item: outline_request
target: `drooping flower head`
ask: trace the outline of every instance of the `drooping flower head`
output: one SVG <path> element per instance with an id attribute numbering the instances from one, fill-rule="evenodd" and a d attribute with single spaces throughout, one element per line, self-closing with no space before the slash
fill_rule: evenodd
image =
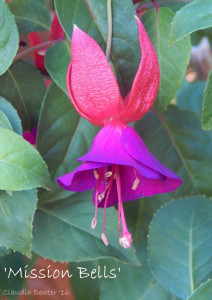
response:
<path id="1" fill-rule="evenodd" d="M 157 94 L 160 78 L 160 74 L 157 56 L 143 25 L 140 20 L 136 18 L 139 31 L 139 37 L 142 55 L 141 61 L 130 92 L 125 98 L 121 96 L 117 82 L 112 70 L 103 52 L 99 46 L 91 37 L 75 26 L 72 37 L 71 50 L 72 59 L 68 69 L 67 78 L 68 93 L 72 103 L 80 115 L 96 125 L 103 126 L 95 138 L 90 151 L 78 160 L 84 162 L 74 171 L 62 176 L 57 179 L 58 184 L 65 189 L 78 192 L 93 189 L 93 202 L 95 206 L 95 215 L 91 223 L 92 228 L 96 227 L 98 207 L 104 208 L 104 225 L 102 238 L 105 245 L 109 244 L 106 234 L 106 208 L 118 204 L 119 243 L 125 248 L 131 247 L 132 241 L 131 235 L 127 228 L 123 207 L 123 202 L 130 201 L 141 197 L 174 191 L 182 182 L 180 178 L 156 160 L 149 151 L 140 137 L 133 128 L 129 127 L 127 123 L 140 119 L 145 113 L 151 109 Z"/>

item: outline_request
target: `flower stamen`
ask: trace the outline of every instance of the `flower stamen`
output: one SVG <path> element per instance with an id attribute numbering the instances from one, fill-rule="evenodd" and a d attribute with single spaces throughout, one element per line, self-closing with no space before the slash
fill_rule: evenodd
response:
<path id="1" fill-rule="evenodd" d="M 109 185 L 108 183 L 104 191 L 102 191 L 104 192 L 98 195 L 98 200 L 101 202 L 104 198 L 109 186 Z M 106 176 L 107 173 L 111 173 L 111 175 L 107 177 L 110 177 L 112 174 L 112 172 L 108 172 L 104 175 Z"/>
<path id="2" fill-rule="evenodd" d="M 96 188 L 95 199 L 95 215 L 93 219 L 92 218 L 91 227 L 93 230 L 96 227 L 97 223 L 98 206 L 98 195 L 101 182 L 103 175 L 103 170 L 101 167 L 100 169 L 99 176 L 96 170 L 95 170 L 94 169 L 94 174 L 95 176 L 95 171 L 96 171 L 97 176 L 98 175 L 97 190 Z"/>
<path id="3" fill-rule="evenodd" d="M 95 168 L 94 173 L 94 177 L 97 179 L 99 179 L 99 176 L 97 170 Z"/>
<path id="4" fill-rule="evenodd" d="M 134 167 L 134 172 L 136 179 L 134 181 L 132 188 L 132 190 L 136 190 L 138 187 L 138 183 L 139 185 L 140 181 L 137 176 L 135 168 Z"/>
<path id="5" fill-rule="evenodd" d="M 132 190 L 136 190 L 140 181 L 138 178 L 136 179 L 135 180 L 133 184 L 132 189 Z"/>
<path id="6" fill-rule="evenodd" d="M 94 229 L 96 227 L 97 223 L 97 219 L 94 217 L 92 220 L 91 224 L 91 228 Z"/>
<path id="7" fill-rule="evenodd" d="M 109 171 L 105 173 L 105 177 L 108 178 L 112 176 L 112 173 L 113 172 Z"/>
<path id="8" fill-rule="evenodd" d="M 98 200 L 101 201 L 103 200 L 105 196 L 105 192 L 103 193 L 98 195 Z"/>
<path id="9" fill-rule="evenodd" d="M 101 237 L 105 245 L 108 246 L 109 244 L 108 240 L 105 234 L 103 232 L 101 236 Z"/>

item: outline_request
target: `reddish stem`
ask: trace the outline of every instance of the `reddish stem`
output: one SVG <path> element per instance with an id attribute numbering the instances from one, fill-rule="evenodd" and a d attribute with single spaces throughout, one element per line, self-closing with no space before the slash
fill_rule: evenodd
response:
<path id="1" fill-rule="evenodd" d="M 156 13 L 158 13 L 159 5 L 156 0 L 151 0 L 154 6 Z"/>
<path id="2" fill-rule="evenodd" d="M 25 57 L 29 55 L 33 52 L 41 49 L 50 47 L 52 45 L 56 42 L 60 42 L 65 40 L 65 38 L 60 38 L 62 39 L 59 39 L 51 41 L 44 42 L 40 44 L 33 47 L 27 49 L 21 52 L 16 55 L 13 61 L 14 62 Z"/>

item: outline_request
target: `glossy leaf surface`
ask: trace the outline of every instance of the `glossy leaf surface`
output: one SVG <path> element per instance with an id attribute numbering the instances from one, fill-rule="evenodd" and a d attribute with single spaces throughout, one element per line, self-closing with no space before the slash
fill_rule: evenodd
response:
<path id="1" fill-rule="evenodd" d="M 173 18 L 174 14 L 170 9 L 166 8 L 160 8 L 157 14 L 154 9 L 150 11 L 143 16 L 142 20 L 145 26 L 150 37 L 157 54 L 159 62 L 161 75 L 160 85 L 158 95 L 155 103 L 155 107 L 158 112 L 161 112 L 166 109 L 170 102 L 173 98 L 183 79 L 190 57 L 190 42 L 189 37 L 184 38 L 183 40 L 175 44 L 170 48 L 168 44 L 169 38 L 170 25 Z"/>
<path id="2" fill-rule="evenodd" d="M 12 127 L 12 130 L 17 133 L 21 135 L 22 135 L 22 130 L 21 121 L 17 113 L 17 112 L 11 104 L 5 99 L 1 97 L 0 98 L 0 111 L 1 111 L 5 114 L 9 121 Z"/>
<path id="3" fill-rule="evenodd" d="M 148 243 L 149 247 L 149 254 L 150 264 L 154 277 L 164 286 L 180 298 L 184 299 L 192 293 L 204 281 L 212 275 L 212 254 L 208 250 L 211 246 L 212 233 L 210 229 L 212 222 L 212 200 L 201 196 L 194 196 L 172 201 L 159 210 L 153 219 L 150 227 Z"/>
<path id="4" fill-rule="evenodd" d="M 14 0 L 9 3 L 9 7 L 12 13 L 14 14 L 19 31 L 20 35 L 24 35 L 32 32 L 39 31 L 48 31 L 50 28 L 51 24 L 51 20 L 49 11 L 38 1 L 34 0 Z"/>
<path id="5" fill-rule="evenodd" d="M 0 0 L 0 21 L 1 19 L 0 28 L 0 34 L 1 38 L 0 47 L 0 75 L 4 73 L 8 68 L 11 64 L 16 53 L 18 49 L 19 41 L 19 37 L 17 27 L 15 22 L 14 17 L 11 13 L 5 1 L 4 0 Z"/>
<path id="6" fill-rule="evenodd" d="M 37 196 L 35 190 L 30 190 L 32 191 L 13 192 L 11 197 L 3 191 L 0 192 L 0 203 L 1 201 L 0 210 L 0 224 L 1 228 L 0 233 L 0 244 L 15 251 L 18 251 L 28 256 L 31 256 L 31 249 L 32 227 L 32 222 L 37 202 Z"/>
<path id="7" fill-rule="evenodd" d="M 212 71 L 209 75 L 205 89 L 203 104 L 202 119 L 202 125 L 203 129 L 207 130 L 211 130 L 212 128 L 212 100 L 211 102 L 212 96 Z"/>
<path id="8" fill-rule="evenodd" d="M 191 33 L 198 30 L 210 27 L 212 26 L 212 17 L 211 19 L 212 10 L 211 1 L 209 0 L 201 1 L 203 0 L 197 0 L 190 3 L 177 12 L 172 22 L 172 25 L 170 35 L 170 43 L 173 43 L 181 39 Z"/>
<path id="9" fill-rule="evenodd" d="M 35 68 L 29 64 L 20 60 L 13 64 L 7 71 L 4 75 L 0 77 L 0 92 L 1 96 L 5 97 L 13 106 L 17 111 L 22 122 L 23 130 L 28 130 L 36 126 L 41 105 L 42 100 L 46 89 L 44 81 L 39 71 Z"/>
<path id="10" fill-rule="evenodd" d="M 26 190 L 38 187 L 42 187 L 50 189 L 51 183 L 46 165 L 42 158 L 36 149 L 26 141 L 19 135 L 10 130 L 4 128 L 0 128 L 0 189 L 4 190 L 15 191 Z"/>
<path id="11" fill-rule="evenodd" d="M 46 68 L 52 79 L 63 91 L 63 92 L 67 94 L 66 80 L 67 70 L 71 59 L 70 50 L 70 44 L 67 42 L 59 42 L 61 43 L 56 43 L 47 50 L 45 57 L 45 64 Z"/>

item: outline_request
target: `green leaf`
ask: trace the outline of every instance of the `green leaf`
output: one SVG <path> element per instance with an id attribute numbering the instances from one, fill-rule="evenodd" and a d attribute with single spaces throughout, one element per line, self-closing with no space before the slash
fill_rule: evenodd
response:
<path id="1" fill-rule="evenodd" d="M 20 35 L 24 35 L 32 32 L 39 31 L 47 31 L 50 29 L 51 25 L 51 21 L 50 14 L 46 7 L 38 1 L 34 0 L 14 0 L 8 4 L 11 11 L 15 16 L 16 22 L 17 23 Z"/>
<path id="2" fill-rule="evenodd" d="M 0 189 L 5 190 L 15 191 L 26 190 L 38 187 L 43 187 L 49 189 L 51 185 L 51 183 L 46 165 L 37 150 L 19 135 L 9 130 L 4 128 L 0 128 Z"/>
<path id="3" fill-rule="evenodd" d="M 210 27 L 212 27 L 212 11 L 211 0 L 197 0 L 185 6 L 180 10 L 178 11 L 173 19 L 171 29 L 170 38 L 170 42 L 171 44 L 196 31 L 202 29 Z"/>
<path id="4" fill-rule="evenodd" d="M 74 275 L 71 277 L 71 285 L 75 299 L 80 300 L 85 300 L 83 299 L 90 300 L 95 300 L 100 299 L 99 297 L 100 293 L 100 289 L 101 279 L 97 278 L 93 279 L 90 276 L 86 278 L 80 278 L 79 273 L 79 269 L 77 268 L 83 268 L 87 269 L 87 273 L 91 274 L 92 270 L 97 269 L 98 271 L 99 262 L 98 260 L 94 260 L 92 261 L 88 261 L 79 263 L 75 263 L 71 262 L 69 266 L 70 272 L 70 273 Z M 83 289 L 79 288 L 79 287 L 81 283 L 83 279 Z M 104 262 L 108 260 L 103 260 Z M 103 272 L 102 270 L 101 275 Z M 104 268 L 101 269 L 104 270 Z M 89 294 L 88 292 L 89 289 Z"/>
<path id="5" fill-rule="evenodd" d="M 156 282 L 151 273 L 149 268 L 147 259 L 146 240 L 136 245 L 136 252 L 142 262 L 142 266 L 134 266 L 112 259 L 103 259 L 78 263 L 70 262 L 70 271 L 73 275 L 71 279 L 71 284 L 76 300 L 95 300 L 99 299 L 103 300 L 116 299 L 120 298 L 124 300 L 132 299 L 135 300 L 172 300 L 177 299 L 172 295 L 158 283 Z M 93 276 L 99 274 L 102 278 L 91 278 L 91 276 L 83 279 L 79 276 L 79 267 L 86 268 L 85 273 L 91 274 L 93 269 L 98 271 Z M 116 275 L 116 278 L 110 278 L 106 276 L 110 275 L 111 277 L 111 272 Z M 78 289 L 82 281 L 83 280 L 83 289 Z M 87 293 L 88 289 L 90 293 Z"/>
<path id="6" fill-rule="evenodd" d="M 62 42 L 58 43 L 55 43 L 53 46 L 49 47 L 45 55 L 45 66 L 53 81 L 67 94 L 66 79 L 67 69 L 71 59 L 70 48 L 70 44 L 66 42 Z"/>
<path id="7" fill-rule="evenodd" d="M 152 10 L 144 14 L 142 21 L 152 42 L 157 53 L 160 69 L 161 74 L 160 85 L 158 95 L 155 103 L 155 107 L 158 112 L 161 112 L 166 109 L 170 102 L 173 98 L 183 79 L 190 57 L 190 52 L 191 50 L 189 37 L 187 37 L 181 41 L 170 47 L 168 45 L 169 34 L 170 28 L 170 24 L 173 18 L 174 14 L 170 9 L 166 8 L 160 8 L 158 11 L 158 16 L 155 10 Z"/>
<path id="8" fill-rule="evenodd" d="M 104 257 L 114 257 L 120 260 L 136 264 L 140 264 L 135 254 L 133 248 L 125 250 L 119 243 L 117 212 L 114 208 L 107 208 L 107 235 L 110 245 L 106 247 L 101 239 L 101 235 L 103 231 L 103 210 L 99 208 L 98 217 L 98 226 L 93 230 L 90 225 L 93 218 L 95 209 L 92 202 L 92 193 L 79 193 L 62 200 L 46 205 L 39 206 L 36 214 L 35 215 L 33 229 L 34 227 L 32 245 L 33 251 L 45 258 L 62 261 L 84 261 Z"/>
<path id="9" fill-rule="evenodd" d="M 38 127 L 37 142 L 37 147 L 42 156 L 47 163 L 52 180 L 53 183 L 52 192 L 44 192 L 40 198 L 40 200 L 47 202 L 56 200 L 70 196 L 70 191 L 67 191 L 58 186 L 56 182 L 56 178 L 71 171 L 76 168 L 79 164 L 76 159 L 86 153 L 89 149 L 94 137 L 98 131 L 98 127 L 94 126 L 86 120 L 81 118 L 75 110 L 71 103 L 70 99 L 55 84 L 51 84 L 46 94 L 42 108 Z"/>
<path id="10" fill-rule="evenodd" d="M 4 256 L 10 253 L 10 250 L 5 247 L 0 246 L 0 257 Z"/>
<path id="11" fill-rule="evenodd" d="M 1 39 L 0 48 L 0 75 L 4 73 L 8 68 L 11 64 L 15 55 L 18 49 L 19 43 L 19 37 L 17 27 L 13 16 L 8 8 L 6 3 L 4 0 L 0 0 L 0 35 Z"/>
<path id="12" fill-rule="evenodd" d="M 171 108 L 162 117 L 154 113 L 149 113 L 140 121 L 136 123 L 135 129 L 142 134 L 143 139 L 148 148 L 160 162 L 178 174 L 183 180 L 182 186 L 174 192 L 156 197 L 162 197 L 163 199 L 177 197 L 195 194 L 202 194 L 210 196 L 212 193 L 212 187 L 211 183 L 212 171 L 211 167 L 212 163 L 212 135 L 208 132 L 201 130 L 200 117 L 195 113 L 187 111 L 182 111 Z M 201 170 L 201 172 L 197 172 L 197 170 Z"/>
<path id="13" fill-rule="evenodd" d="M 22 61 L 18 61 L 12 65 L 3 76 L 0 77 L 0 92 L 1 96 L 5 97 L 17 110 L 20 117 L 21 118 L 24 131 L 28 130 L 37 125 L 38 118 L 43 97 L 46 90 L 45 84 L 43 79 L 39 71 L 31 65 L 26 63 Z"/>
<path id="14" fill-rule="evenodd" d="M 177 0 L 168 0 L 170 1 L 164 0 L 160 0 L 159 5 L 160 7 L 164 7 L 164 6 L 169 8 L 174 11 L 176 11 L 183 7 L 187 2 L 183 0 L 175 1 Z M 140 1 L 141 7 L 143 6 L 143 9 L 153 8 L 154 6 L 151 0 L 145 0 L 145 2 Z"/>
<path id="15" fill-rule="evenodd" d="M 124 264 L 120 262 L 117 262 L 113 260 L 106 260 L 107 264 L 103 260 L 102 265 L 106 265 L 110 269 L 114 268 L 116 269 L 120 268 L 120 273 L 118 273 L 116 279 L 106 279 L 102 282 L 101 289 L 100 298 L 101 300 L 118 299 L 120 298 L 124 300 L 127 300 L 133 297 L 134 300 L 142 299 L 146 299 L 145 294 L 153 282 L 154 280 L 149 269 L 147 259 L 146 243 L 142 243 L 137 251 L 142 264 L 142 266 L 132 266 Z M 157 299 L 160 300 L 159 295 L 157 295 Z"/>
<path id="16" fill-rule="evenodd" d="M 142 299 L 143 300 L 156 300 L 154 299 L 161 300 L 181 300 L 173 295 L 161 285 L 156 281 L 153 280 L 153 281 L 147 289 Z M 139 300 L 141 299 L 139 298 L 138 298 Z"/>
<path id="17" fill-rule="evenodd" d="M 21 135 L 22 135 L 22 131 L 21 122 L 16 110 L 14 108 L 8 101 L 0 96 L 0 111 L 2 111 L 7 117 L 12 127 L 12 130 Z"/>
<path id="18" fill-rule="evenodd" d="M 210 278 L 208 281 L 200 285 L 200 287 L 196 289 L 192 295 L 188 297 L 188 300 L 206 300 L 210 299 L 210 298 L 212 294 L 212 281 Z"/>
<path id="19" fill-rule="evenodd" d="M 169 291 L 168 291 L 158 283 L 156 282 L 151 273 L 148 264 L 147 258 L 146 243 L 142 241 L 137 248 L 137 252 L 142 263 L 141 267 L 127 265 L 123 263 L 112 260 L 101 260 L 100 263 L 102 269 L 106 264 L 107 270 L 120 268 L 120 273 L 116 273 L 118 278 L 108 279 L 103 279 L 101 286 L 100 300 L 118 299 L 129 300 L 127 299 L 140 300 L 171 300 L 172 296 Z"/>
<path id="20" fill-rule="evenodd" d="M 23 271 L 25 266 L 25 261 L 23 256 L 19 253 L 12 253 L 10 254 L 0 258 L 0 284 L 1 296 L 2 294 L 3 292 L 7 294 L 12 292 L 13 291 L 17 293 L 20 292 L 23 287 L 24 282 L 24 278 L 21 278 L 20 275 L 18 276 L 11 275 L 8 279 L 8 275 L 10 268 L 16 273 L 21 268 Z M 9 297 L 8 298 L 13 300 L 17 299 L 17 295 L 10 296 L 6 295 L 2 295 Z M 5 269 L 6 267 L 6 271 L 5 273 Z"/>
<path id="21" fill-rule="evenodd" d="M 212 252 L 210 252 L 212 236 L 211 228 L 212 224 L 212 200 L 201 196 L 194 196 L 176 200 L 169 203 L 159 210 L 153 219 L 150 227 L 148 243 L 149 249 L 149 256 L 151 269 L 155 278 L 164 286 L 177 296 L 184 299 L 192 293 L 204 281 L 212 275 Z"/>
<path id="22" fill-rule="evenodd" d="M 203 98 L 203 94 L 205 86 L 205 81 L 189 83 L 185 79 L 183 83 L 177 92 L 176 95 L 177 103 L 179 108 L 182 109 L 192 111 L 201 114 L 202 108 Z"/>
<path id="23" fill-rule="evenodd" d="M 9 196 L 6 192 L 2 191 L 0 193 L 0 229 L 1 227 L 0 236 L 0 244 L 5 247 L 9 248 L 15 251 L 18 251 L 28 256 L 32 255 L 31 254 L 31 249 L 32 227 L 32 222 L 34 214 L 36 207 L 37 199 L 36 190 L 30 190 L 32 191 L 13 192 L 12 196 Z"/>
<path id="24" fill-rule="evenodd" d="M 212 94 L 212 71 L 211 71 L 208 78 L 204 94 L 203 106 L 202 117 L 202 125 L 203 129 L 208 130 L 212 129 L 212 100 L 211 102 Z"/>
<path id="25" fill-rule="evenodd" d="M 6 115 L 0 110 L 0 127 L 5 128 L 11 130 L 13 130 L 12 126 Z"/>
<path id="26" fill-rule="evenodd" d="M 129 91 L 132 85 L 133 80 L 137 71 L 140 59 L 140 52 L 138 33 L 136 22 L 134 18 L 135 12 L 132 2 L 128 0 L 121 0 L 121 4 L 119 0 L 113 0 L 112 3 L 113 25 L 113 34 L 111 54 L 111 59 L 114 65 L 117 75 L 119 84 L 122 94 L 126 95 Z M 95 39 L 100 45 L 104 51 L 106 46 L 107 36 L 107 2 L 104 0 L 87 0 L 89 1 L 81 0 L 55 0 L 56 10 L 60 21 L 70 40 L 71 38 L 74 23 L 75 24 Z"/>

